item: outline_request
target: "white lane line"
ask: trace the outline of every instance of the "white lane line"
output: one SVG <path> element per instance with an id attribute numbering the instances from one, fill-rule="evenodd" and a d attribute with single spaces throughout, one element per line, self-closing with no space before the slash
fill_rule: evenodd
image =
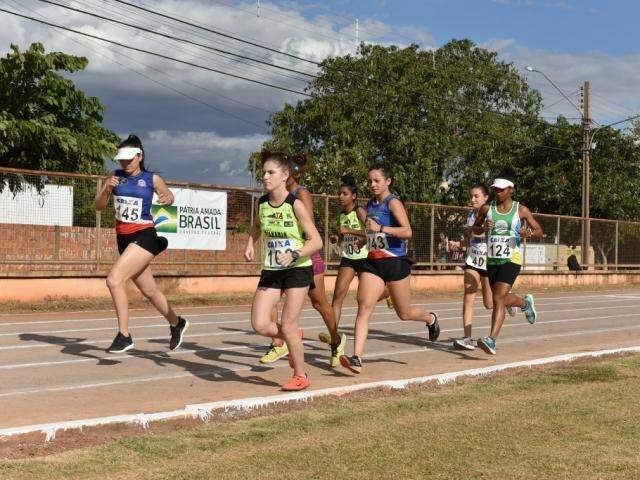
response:
<path id="1" fill-rule="evenodd" d="M 21 395 L 58 392 L 65 391 L 79 390 L 135 383 L 142 383 L 191 377 L 198 377 L 216 375 L 221 378 L 239 372 L 250 371 L 262 366 L 257 364 L 234 368 L 217 367 L 196 372 L 186 372 L 174 374 L 132 378 L 124 380 L 117 380 L 71 385 L 67 385 L 37 389 L 21 390 L 10 392 L 0 393 L 0 398 Z M 640 329 L 640 325 L 628 327 L 617 327 L 609 329 L 581 330 L 573 332 L 566 332 L 536 336 L 534 340 L 540 340 L 582 335 L 590 335 L 596 333 L 604 333 Z M 417 353 L 423 352 L 430 353 L 438 351 L 425 346 L 400 350 L 395 349 L 390 351 L 374 352 L 364 355 L 365 359 Z M 530 336 L 503 339 L 498 343 L 503 344 L 525 342 L 531 340 Z M 287 362 L 283 361 L 261 367 L 265 369 L 290 368 Z M 307 364 L 318 366 L 326 366 L 326 362 L 311 361 Z M 304 342 L 308 344 L 317 342 Z"/>
<path id="2" fill-rule="evenodd" d="M 114 327 L 99 328 L 60 330 L 6 333 L 0 334 L 0 337 L 7 337 L 27 335 L 41 335 L 65 333 L 77 333 L 99 331 L 115 331 Z M 602 306 L 600 307 L 572 308 L 566 309 L 538 310 L 539 313 L 549 313 L 572 312 L 600 310 L 608 310 L 612 308 L 611 306 Z M 244 324 L 249 323 L 249 319 L 241 319 L 243 320 L 203 322 L 191 322 L 191 326 L 202 326 L 235 324 L 240 323 Z M 191 334 L 187 337 L 208 336 L 221 336 L 241 334 L 249 334 L 253 331 L 244 329 L 232 332 L 222 332 L 202 334 Z M 166 328 L 168 324 L 154 324 L 152 325 L 144 325 L 132 327 L 134 331 L 144 328 Z M 29 348 L 29 345 L 20 345 L 0 346 L 0 351 L 21 348 Z M 373 315 L 379 316 L 384 316 L 395 315 L 395 312 L 385 308 Z M 300 320 L 318 320 L 322 318 L 318 315 L 301 317 Z M 113 341 L 105 339 L 81 343 L 93 344 L 102 343 Z M 637 305 L 617 305 L 616 309 L 633 308 L 637 308 Z M 491 316 L 488 314 L 475 314 L 473 318 L 486 318 Z M 401 320 L 386 322 L 386 324 L 400 324 L 405 322 Z M 64 342 L 66 343 L 52 344 L 49 346 L 56 346 L 77 343 L 75 342 Z M 356 313 L 352 314 L 343 314 L 342 318 L 356 317 Z M 460 318 L 459 317 L 441 317 L 441 320 L 450 320 Z M 437 312 L 452 311 L 456 311 L 459 309 L 442 309 Z M 312 329 L 316 327 L 303 325 L 303 329 Z M 166 337 L 150 337 L 150 339 L 164 338 Z M 33 345 L 38 349 L 43 347 Z M 537 305 L 547 306 L 549 305 L 539 304 Z"/>
<path id="3" fill-rule="evenodd" d="M 70 345 L 81 343 L 91 345 L 110 343 L 113 339 L 104 339 L 100 340 L 76 342 L 72 341 L 56 343 L 42 344 L 19 344 L 4 346 L 0 346 L 0 351 L 35 348 L 47 348 Z M 245 334 L 252 334 L 254 331 L 247 329 L 241 329 L 233 332 L 218 332 L 212 333 L 190 334 L 187 338 L 195 338 L 225 336 Z M 56 333 L 65 333 L 78 332 L 79 330 L 67 331 L 31 332 L 16 334 L 0 334 L 0 336 L 23 335 L 38 335 Z M 241 323 L 247 323 L 249 320 L 237 320 L 239 321 L 213 322 L 195 322 L 191 325 L 211 325 Z M 567 311 L 589 311 L 597 309 L 607 309 L 611 307 L 592 307 L 590 308 L 579 309 L 551 310 L 552 313 Z M 400 320 L 380 322 L 373 322 L 372 325 L 380 325 L 401 324 L 406 322 Z M 163 339 L 167 337 L 154 336 L 138 338 L 138 340 L 154 340 Z M 375 315 L 380 316 L 394 315 L 396 313 L 387 309 Z M 325 327 L 307 326 L 303 326 L 305 330 L 312 330 L 321 329 Z M 320 319 L 319 315 L 318 316 L 301 317 L 301 320 L 308 319 Z M 475 315 L 475 318 L 489 318 L 489 314 Z M 446 320 L 457 319 L 457 317 L 441 317 L 440 320 Z M 355 314 L 344 314 L 342 318 L 355 317 Z M 617 308 L 634 308 L 633 304 L 626 306 L 620 306 Z M 547 310 L 540 310 L 540 313 L 545 313 Z M 152 326 L 143 326 L 144 329 Z M 87 329 L 90 331 L 96 330 L 94 329 Z M 449 310 L 440 310 L 440 312 L 445 311 Z"/>
<path id="4" fill-rule="evenodd" d="M 609 294 L 611 295 L 578 295 L 562 297 L 548 297 L 540 295 L 537 303 L 541 305 L 554 305 L 596 303 L 618 302 L 631 301 L 637 299 L 633 297 Z M 116 317 L 110 316 L 108 317 L 54 320 L 41 320 L 18 322 L 4 323 L 0 318 L 0 328 L 8 326 L 33 325 L 43 324 L 68 323 L 81 323 L 92 322 L 117 321 Z M 192 317 L 205 317 L 235 315 L 250 315 L 250 310 L 245 311 L 240 311 L 218 312 L 195 314 L 185 314 L 185 316 Z M 415 306 L 440 306 L 458 305 L 461 309 L 461 300 L 454 301 L 420 303 L 412 304 Z M 147 316 L 132 316 L 129 320 L 162 319 L 162 315 L 149 315 Z M 547 300 L 560 300 L 562 299 L 574 300 L 574 302 L 559 302 L 555 303 L 547 302 Z M 350 306 L 342 308 L 344 310 L 355 310 L 358 306 Z M 302 312 L 315 312 L 314 308 L 302 309 Z M 582 301 L 583 298 L 594 298 L 597 300 L 587 301 Z M 481 300 L 477 299 L 476 304 L 481 306 Z M 196 307 L 199 308 L 217 308 L 215 307 Z M 379 305 L 378 309 L 387 308 Z M 640 294 L 637 298 L 640 300 Z"/>
<path id="5" fill-rule="evenodd" d="M 4 313 L 0 314 L 0 325 L 4 318 L 9 318 L 40 315 L 44 313 L 55 314 L 69 314 L 90 313 L 113 312 L 113 308 L 107 309 L 83 310 L 67 311 L 61 310 L 45 312 Z M 543 296 L 549 299 L 558 299 L 582 297 L 586 298 L 597 297 L 600 295 L 605 295 L 612 290 L 580 290 L 571 296 L 553 297 L 546 297 L 546 293 L 538 291 L 537 295 Z M 229 308 L 230 306 L 221 305 L 184 306 L 178 307 L 181 309 L 206 309 Z M 149 308 L 130 308 L 129 311 L 144 311 L 149 310 Z M 252 304 L 241 304 L 237 305 L 233 305 L 233 307 L 244 307 L 249 308 Z M 582 294 L 599 293 L 599 295 L 584 295 Z M 59 320 L 64 322 L 73 320 Z M 51 322 L 59 322 L 57 319 Z M 425 296 L 423 295 L 415 295 L 418 296 Z M 23 322 L 26 323 L 33 323 L 31 322 Z M 222 315 L 223 313 L 218 313 Z"/>
<path id="6" fill-rule="evenodd" d="M 52 344 L 20 344 L 0 347 L 0 351 L 7 350 L 15 350 L 20 349 L 61 347 L 78 344 L 85 345 L 91 345 L 106 344 L 110 343 L 113 339 L 103 339 L 105 340 L 74 342 L 76 341 L 63 342 Z M 255 333 L 252 329 L 243 329 L 231 332 L 210 332 L 198 334 L 190 334 L 187 338 L 205 338 L 222 336 L 245 335 L 251 335 Z M 407 322 L 400 320 L 395 320 L 391 321 L 382 321 L 369 323 L 374 326 L 383 325 L 403 324 Z M 553 313 L 567 311 L 571 312 L 582 311 L 591 311 L 597 309 L 606 309 L 609 307 L 591 307 L 593 308 L 558 310 L 554 310 Z M 548 324 L 580 321 L 580 319 L 567 319 L 565 320 L 539 321 L 538 324 Z M 151 337 L 138 337 L 137 341 L 156 340 L 162 340 L 167 338 L 164 336 L 160 337 L 155 336 Z M 305 331 L 314 330 L 321 330 L 326 327 L 321 326 L 305 326 Z M 620 315 L 610 317 L 606 316 L 596 317 L 586 317 L 585 319 L 611 318 L 620 317 Z M 489 314 L 477 315 L 474 318 L 491 318 Z M 457 319 L 457 317 L 440 317 L 441 321 L 446 320 Z M 442 330 L 442 332 L 449 332 L 461 330 L 457 328 L 456 329 Z M 505 327 L 510 326 L 527 325 L 526 324 L 505 324 Z M 170 352 L 174 355 L 185 352 L 185 349 L 178 352 Z M 618 308 L 631 308 L 635 306 L 621 306 Z M 197 351 L 204 351 L 217 350 L 216 349 L 203 349 Z M 394 312 L 386 312 L 381 315 L 390 315 Z M 356 315 L 344 315 L 344 317 L 352 317 Z M 47 365 L 45 364 L 27 364 L 30 365 Z M 546 313 L 542 309 L 539 313 Z M 0 369 L 6 368 L 0 365 Z M 354 326 L 350 323 L 349 328 Z M 478 328 L 489 328 L 487 327 L 475 327 Z"/>
<path id="7" fill-rule="evenodd" d="M 465 370 L 449 372 L 426 376 L 395 380 L 386 380 L 356 384 L 340 387 L 334 387 L 261 397 L 248 398 L 189 405 L 181 409 L 150 414 L 141 413 L 44 424 L 40 424 L 0 429 L 0 436 L 4 437 L 36 432 L 44 433 L 46 442 L 54 439 L 58 430 L 80 429 L 93 426 L 128 423 L 147 428 L 150 421 L 155 421 L 182 418 L 199 418 L 206 421 L 218 413 L 239 410 L 246 411 L 270 405 L 309 400 L 315 398 L 353 393 L 359 391 L 379 388 L 404 389 L 410 386 L 432 382 L 444 384 L 466 377 L 486 376 L 497 372 L 562 362 L 568 362 L 581 358 L 592 358 L 615 354 L 640 352 L 640 346 L 628 347 L 585 352 L 586 351 L 544 357 Z"/>
<path id="8" fill-rule="evenodd" d="M 19 364 L 0 365 L 0 370 L 12 370 L 24 368 L 47 367 L 75 364 L 94 363 L 102 361 L 151 359 L 155 358 L 167 360 L 179 355 L 187 355 L 206 352 L 214 352 L 219 351 L 224 352 L 258 348 L 265 345 L 253 344 L 249 345 L 230 347 L 215 347 L 196 350 L 181 350 L 173 352 L 144 352 L 132 354 L 107 356 L 103 357 L 64 360 L 41 362 L 35 362 Z M 639 313 L 614 315 L 554 320 L 536 322 L 536 325 L 543 324 L 552 324 L 571 323 L 602 319 L 635 317 L 640 315 Z M 393 338 L 425 334 L 425 329 L 413 332 L 406 332 L 375 334 L 369 334 L 367 338 Z M 524 323 L 503 324 L 503 328 L 527 326 L 531 325 Z M 449 333 L 463 330 L 459 328 L 442 329 L 440 333 Z M 319 344 L 324 345 L 320 342 L 306 339 L 304 343 L 308 345 Z M 491 329 L 487 326 L 475 327 L 475 330 Z M 325 327 L 314 327 L 306 330 L 322 329 Z M 508 342 L 508 339 L 501 339 L 500 343 Z M 397 323 L 395 322 L 380 322 L 376 325 L 387 323 Z M 349 335 L 349 339 L 354 338 Z M 534 338 L 530 336 L 526 338 Z"/>

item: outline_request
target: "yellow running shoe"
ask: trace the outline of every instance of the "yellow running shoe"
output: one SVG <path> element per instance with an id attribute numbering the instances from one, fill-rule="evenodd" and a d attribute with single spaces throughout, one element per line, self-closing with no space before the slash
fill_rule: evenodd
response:
<path id="1" fill-rule="evenodd" d="M 264 356 L 260 358 L 259 362 L 265 364 L 272 363 L 286 356 L 290 353 L 287 346 L 284 342 L 283 346 L 279 347 L 272 344 L 269 347 L 267 352 Z"/>
<path id="2" fill-rule="evenodd" d="M 388 309 L 393 310 L 394 310 L 394 304 L 391 295 L 390 295 L 385 298 L 385 299 Z"/>
<path id="3" fill-rule="evenodd" d="M 345 354 L 346 341 L 347 341 L 346 335 L 344 333 L 340 335 L 340 343 L 336 346 L 332 346 L 331 348 L 330 367 L 337 367 L 340 363 L 340 357 Z"/>
<path id="4" fill-rule="evenodd" d="M 324 343 L 329 344 L 331 343 L 331 336 L 329 332 L 322 332 L 318 334 L 318 336 L 319 340 Z"/>

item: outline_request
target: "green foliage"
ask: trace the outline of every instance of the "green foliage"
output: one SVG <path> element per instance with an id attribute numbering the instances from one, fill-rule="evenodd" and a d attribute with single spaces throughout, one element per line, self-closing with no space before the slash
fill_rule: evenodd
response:
<path id="1" fill-rule="evenodd" d="M 0 166 L 17 168 L 99 174 L 104 173 L 104 158 L 113 153 L 118 137 L 102 126 L 104 107 L 97 98 L 88 96 L 76 88 L 72 81 L 57 72 L 61 71 L 75 73 L 87 67 L 88 59 L 57 52 L 46 53 L 42 44 L 33 43 L 28 50 L 23 52 L 15 45 L 11 45 L 11 52 L 4 58 L 0 58 Z M 20 189 L 20 178 L 14 176 L 5 178 L 13 192 Z M 0 189 L 4 188 L 6 182 L 0 182 Z"/>
<path id="2" fill-rule="evenodd" d="M 460 203 L 466 201 L 467 189 L 474 182 L 485 179 L 511 164 L 517 153 L 529 144 L 540 103 L 540 95 L 529 88 L 512 65 L 499 61 L 496 53 L 481 49 L 468 40 L 454 40 L 433 52 L 421 50 L 415 45 L 403 49 L 362 44 L 358 56 L 331 58 L 324 62 L 318 78 L 310 84 L 309 91 L 313 97 L 294 106 L 288 105 L 270 117 L 272 139 L 265 143 L 265 148 L 290 152 L 306 151 L 312 158 L 304 180 L 315 193 L 336 193 L 341 175 L 350 174 L 363 183 L 373 158 L 380 158 L 392 164 L 396 172 L 396 191 L 405 198 L 416 201 Z M 446 192 L 440 185 L 446 179 L 450 187 Z"/>
<path id="3" fill-rule="evenodd" d="M 432 52 L 421 50 L 415 45 L 402 49 L 394 46 L 362 45 L 358 55 L 331 58 L 323 62 L 319 77 L 309 85 L 310 99 L 285 107 L 270 117 L 271 137 L 263 147 L 288 153 L 306 152 L 311 158 L 303 182 L 315 193 L 336 194 L 342 174 L 350 174 L 359 181 L 364 193 L 366 172 L 373 159 L 385 159 L 396 171 L 395 189 L 405 200 L 460 205 L 468 203 L 468 187 L 477 182 L 485 182 L 505 170 L 514 170 L 519 198 L 535 212 L 581 216 L 582 190 L 582 128 L 560 117 L 555 125 L 539 119 L 540 94 L 530 88 L 512 64 L 499 61 L 496 53 L 478 47 L 470 40 L 454 40 Z M 609 127 L 598 131 L 591 161 L 591 217 L 640 220 L 640 174 L 640 122 L 636 122 L 627 135 Z"/>

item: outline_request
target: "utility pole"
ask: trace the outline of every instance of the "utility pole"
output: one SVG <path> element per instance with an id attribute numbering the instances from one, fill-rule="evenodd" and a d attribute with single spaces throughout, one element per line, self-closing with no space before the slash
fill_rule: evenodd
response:
<path id="1" fill-rule="evenodd" d="M 590 85 L 589 81 L 585 81 L 583 87 L 582 95 L 583 105 L 582 123 L 583 129 L 583 153 L 582 160 L 583 174 L 582 197 L 583 235 L 583 261 L 587 268 L 589 267 L 590 239 L 590 141 L 590 125 L 589 102 L 589 95 Z"/>
<path id="2" fill-rule="evenodd" d="M 359 46 L 359 20 L 360 19 L 356 18 L 355 23 L 355 36 L 356 50 Z"/>

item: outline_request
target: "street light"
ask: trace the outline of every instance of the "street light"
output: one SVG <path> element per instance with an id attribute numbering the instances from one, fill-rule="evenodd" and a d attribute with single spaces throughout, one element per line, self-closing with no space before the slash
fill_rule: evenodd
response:
<path id="1" fill-rule="evenodd" d="M 551 80 L 545 73 L 531 66 L 525 66 L 525 69 L 530 72 L 537 73 L 541 75 L 561 94 L 579 113 L 581 118 L 583 118 L 583 112 L 578 105 L 576 105 L 574 101 L 560 89 L 558 85 Z"/>
<path id="2" fill-rule="evenodd" d="M 581 110 L 570 97 L 563 92 L 545 73 L 531 66 L 525 66 L 526 71 L 538 73 L 543 76 L 579 113 L 582 121 L 583 131 L 583 141 L 582 164 L 583 172 L 582 201 L 583 234 L 582 255 L 583 261 L 588 269 L 589 263 L 590 235 L 590 197 L 589 193 L 590 189 L 590 154 L 591 144 L 590 135 L 589 100 L 589 82 L 586 81 L 583 88 L 584 110 Z"/>

